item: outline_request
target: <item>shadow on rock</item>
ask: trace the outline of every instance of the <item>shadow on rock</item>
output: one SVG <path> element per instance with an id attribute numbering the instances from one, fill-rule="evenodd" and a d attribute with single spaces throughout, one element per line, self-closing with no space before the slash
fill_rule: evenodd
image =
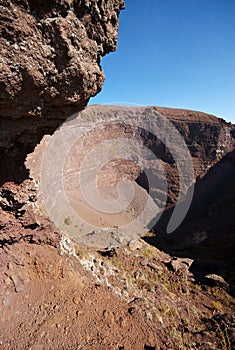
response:
<path id="1" fill-rule="evenodd" d="M 229 291 L 235 296 L 235 262 L 234 258 L 235 244 L 235 218 L 234 214 L 235 210 L 235 150 L 228 154 L 217 164 L 201 179 L 196 183 L 194 197 L 189 211 L 181 225 L 171 234 L 166 233 L 167 225 L 174 209 L 174 206 L 167 208 L 154 229 L 154 235 L 151 237 L 144 237 L 144 240 L 150 244 L 174 256 L 193 259 L 194 261 L 189 270 L 194 274 L 195 280 L 203 283 L 216 285 L 229 283 Z M 212 275 L 221 276 L 224 280 L 219 281 L 219 277 L 206 277 Z"/>

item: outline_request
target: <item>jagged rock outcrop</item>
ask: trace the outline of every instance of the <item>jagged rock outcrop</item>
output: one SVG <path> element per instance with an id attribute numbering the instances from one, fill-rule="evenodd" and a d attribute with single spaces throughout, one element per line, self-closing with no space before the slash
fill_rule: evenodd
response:
<path id="1" fill-rule="evenodd" d="M 101 59 L 106 53 L 116 50 L 119 12 L 124 6 L 123 0 L 109 0 L 105 1 L 89 0 L 55 0 L 51 1 L 35 0 L 24 0 L 18 1 L 2 0 L 0 6 L 0 146 L 1 183 L 8 179 L 20 179 L 20 171 L 24 177 L 23 166 L 23 161 L 27 152 L 32 150 L 41 139 L 44 134 L 53 132 L 58 125 L 69 116 L 86 106 L 90 97 L 95 95 L 101 90 L 104 80 L 104 74 L 100 65 Z"/>

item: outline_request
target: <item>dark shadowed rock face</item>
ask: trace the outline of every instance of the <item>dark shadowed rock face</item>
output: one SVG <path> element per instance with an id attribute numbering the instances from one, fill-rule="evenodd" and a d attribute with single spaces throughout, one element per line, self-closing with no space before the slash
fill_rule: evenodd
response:
<path id="1" fill-rule="evenodd" d="M 28 151 L 33 149 L 45 133 L 51 133 L 66 118 L 86 106 L 90 97 L 95 95 L 101 90 L 104 80 L 104 75 L 100 65 L 101 57 L 116 49 L 119 11 L 124 7 L 123 0 L 54 0 L 50 1 L 36 0 L 29 0 L 11 1 L 5 0 L 0 2 L 0 111 L 0 136 L 1 164 L 7 163 L 6 176 L 13 174 L 16 163 L 20 164 Z"/>

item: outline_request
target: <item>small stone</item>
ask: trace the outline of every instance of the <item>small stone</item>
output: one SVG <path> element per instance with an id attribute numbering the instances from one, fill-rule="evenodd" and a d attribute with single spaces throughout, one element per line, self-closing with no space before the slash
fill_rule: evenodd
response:
<path id="1" fill-rule="evenodd" d="M 137 281 L 138 280 L 142 277 L 143 277 L 143 273 L 142 272 L 138 270 L 139 271 L 135 271 L 134 273 L 134 277 Z"/>
<path id="2" fill-rule="evenodd" d="M 131 241 L 128 246 L 129 246 L 129 248 L 131 251 L 140 250 L 142 249 L 143 245 L 141 241 L 139 240 L 134 240 L 136 241 Z"/>
<path id="3" fill-rule="evenodd" d="M 215 274 L 209 274 L 205 276 L 204 281 L 207 285 L 207 282 L 209 285 L 216 286 L 220 287 L 226 290 L 227 292 L 229 289 L 229 284 L 225 281 L 223 277 Z"/>
<path id="4" fill-rule="evenodd" d="M 139 263 L 143 266 L 147 266 L 149 262 L 150 261 L 146 258 L 145 258 Z"/>
<path id="5" fill-rule="evenodd" d="M 114 314 L 111 312 L 107 310 L 104 310 L 103 315 L 106 320 L 109 324 L 113 324 L 114 322 Z"/>
<path id="6" fill-rule="evenodd" d="M 146 265 L 152 269 L 157 272 L 161 272 L 163 270 L 162 266 L 154 264 L 155 263 L 149 263 Z"/>
<path id="7" fill-rule="evenodd" d="M 79 295 L 78 295 L 74 297 L 73 300 L 74 304 L 77 305 L 80 303 L 81 299 Z"/>
<path id="8" fill-rule="evenodd" d="M 125 318 L 120 318 L 120 322 L 119 320 L 120 324 L 120 327 L 126 327 L 128 323 L 128 320 Z"/>
<path id="9" fill-rule="evenodd" d="M 171 263 L 171 266 L 174 272 L 176 272 L 182 268 L 182 264 L 180 260 L 181 259 L 172 259 L 170 265 Z"/>

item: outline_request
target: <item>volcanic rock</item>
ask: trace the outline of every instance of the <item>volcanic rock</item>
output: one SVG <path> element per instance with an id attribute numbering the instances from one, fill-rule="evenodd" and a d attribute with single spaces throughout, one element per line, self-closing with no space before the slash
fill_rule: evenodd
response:
<path id="1" fill-rule="evenodd" d="M 199 247 L 200 253 L 207 255 L 213 251 L 213 231 L 220 222 L 220 229 L 217 234 L 219 248 L 214 252 L 216 261 L 207 261 L 200 266 L 198 251 L 191 247 L 184 252 L 183 259 L 174 258 L 141 240 L 129 244 L 129 248 L 123 247 L 100 250 L 81 245 L 64 234 L 49 220 L 40 199 L 41 167 L 48 145 L 59 130 L 49 137 L 66 118 L 79 111 L 87 104 L 88 99 L 100 90 L 104 77 L 99 65 L 101 56 L 115 49 L 116 43 L 119 10 L 124 6 L 122 0 L 0 0 L 0 48 L 1 52 L 0 65 L 0 242 L 0 347 L 4 349 L 105 349 L 123 349 L 127 350 L 160 349 L 164 350 L 188 347 L 206 350 L 210 348 L 219 349 L 221 345 L 234 348 L 234 300 L 219 284 L 202 290 L 199 279 L 192 280 L 191 274 L 216 278 L 222 275 L 225 283 L 229 282 L 229 293 L 234 294 L 234 261 L 217 263 L 222 242 L 227 242 L 222 257 L 233 247 L 230 240 L 234 230 L 234 126 L 220 119 L 200 112 L 154 107 L 130 110 L 126 108 L 94 106 L 86 109 L 95 114 L 100 112 L 106 115 L 102 128 L 89 133 L 86 144 L 84 137 L 76 154 L 76 146 L 71 148 L 71 156 L 65 163 L 68 177 L 67 186 L 76 184 L 76 177 L 70 176 L 71 166 L 84 159 L 90 146 L 97 146 L 105 137 L 126 135 L 133 136 L 138 143 L 150 148 L 159 158 L 159 167 L 152 172 L 154 179 L 160 180 L 165 176 L 168 183 L 168 190 L 159 188 L 150 189 L 143 168 L 143 164 L 136 165 L 133 159 L 115 159 L 101 167 L 97 183 L 106 200 L 115 196 L 120 179 L 132 183 L 138 194 L 135 203 L 137 208 L 144 198 L 148 199 L 151 190 L 159 208 L 167 194 L 167 205 L 175 203 L 179 195 L 179 179 L 178 170 L 170 151 L 156 136 L 147 131 L 134 126 L 135 115 L 140 123 L 147 115 L 153 117 L 160 114 L 174 125 L 181 134 L 190 151 L 197 184 L 203 185 L 196 192 L 196 204 L 188 226 L 184 226 L 184 233 L 192 233 L 193 243 L 200 245 L 197 238 L 211 237 L 209 250 Z M 113 113 L 122 115 L 130 125 L 108 126 Z M 56 161 L 50 158 L 54 167 L 48 179 L 52 186 L 58 179 L 55 174 Z M 62 217 L 64 226 L 71 226 L 72 217 Z M 57 193 L 48 191 L 49 199 L 56 204 Z M 181 155 L 183 150 L 173 138 L 174 149 Z M 113 224 L 113 238 L 119 238 L 117 225 Z M 180 246 L 182 235 L 173 243 L 175 250 Z M 24 168 L 25 155 L 30 172 L 30 178 Z M 157 224 L 157 232 L 165 233 L 164 226 Z M 52 151 L 64 150 L 59 143 Z M 193 253 L 197 263 L 188 259 Z M 187 229 L 193 224 L 192 231 Z"/>
<path id="2" fill-rule="evenodd" d="M 1 183 L 10 179 L 19 180 L 26 176 L 23 162 L 27 152 L 32 151 L 44 134 L 51 133 L 68 117 L 86 106 L 91 96 L 95 96 L 101 89 L 104 81 L 104 74 L 100 65 L 101 59 L 106 53 L 116 50 L 119 12 L 124 6 L 123 0 L 96 1 L 78 0 L 55 0 L 51 1 L 31 0 L 12 1 L 0 1 L 0 4 L 0 103 L 0 149 Z"/>
<path id="3" fill-rule="evenodd" d="M 38 196 L 46 207 L 46 212 L 61 230 L 70 234 L 81 243 L 87 243 L 104 248 L 124 244 L 136 239 L 154 227 L 165 206 L 181 201 L 187 196 L 196 180 L 204 176 L 212 166 L 234 147 L 234 140 L 233 136 L 234 126 L 213 116 L 198 112 L 154 107 L 126 107 L 93 105 L 69 119 L 50 137 L 46 136 L 41 143 L 27 159 L 27 166 L 30 170 L 30 175 L 39 185 Z M 194 235 L 194 240 L 197 244 L 208 235 L 200 233 L 199 237 Z"/>

